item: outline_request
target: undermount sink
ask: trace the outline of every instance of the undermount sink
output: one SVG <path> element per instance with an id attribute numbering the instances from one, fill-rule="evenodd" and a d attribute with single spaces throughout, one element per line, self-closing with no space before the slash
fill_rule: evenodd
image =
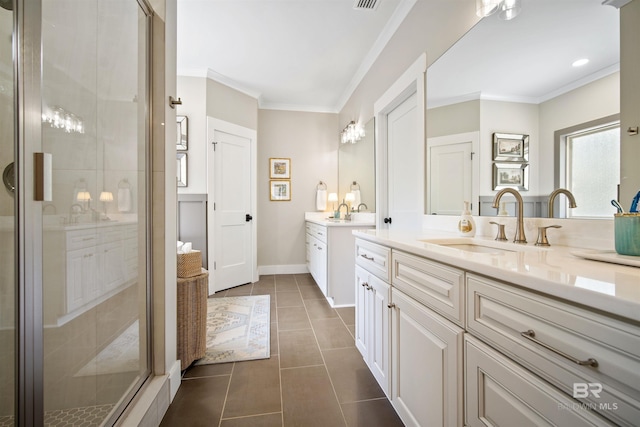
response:
<path id="1" fill-rule="evenodd" d="M 533 251 L 538 251 L 543 250 L 537 247 L 517 244 L 508 242 L 487 241 L 464 237 L 458 238 L 434 239 L 427 239 L 421 240 L 422 242 L 450 248 L 468 252 L 479 253 L 498 254 Z"/>

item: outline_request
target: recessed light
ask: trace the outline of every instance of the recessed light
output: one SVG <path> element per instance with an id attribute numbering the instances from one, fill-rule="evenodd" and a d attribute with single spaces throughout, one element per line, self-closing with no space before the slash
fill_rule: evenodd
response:
<path id="1" fill-rule="evenodd" d="M 584 59 L 580 59 L 573 62 L 572 65 L 574 67 L 579 67 L 584 65 L 588 63 L 589 61 L 589 59 L 583 58 Z"/>

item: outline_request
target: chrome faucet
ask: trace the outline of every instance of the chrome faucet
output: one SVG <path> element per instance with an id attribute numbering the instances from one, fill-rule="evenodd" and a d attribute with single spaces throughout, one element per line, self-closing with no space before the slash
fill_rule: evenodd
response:
<path id="1" fill-rule="evenodd" d="M 569 202 L 569 208 L 576 208 L 577 206 L 575 199 L 572 193 L 566 189 L 560 188 L 555 190 L 550 194 L 548 204 L 548 217 L 553 219 L 554 215 L 554 200 L 560 193 L 565 194 Z"/>
<path id="2" fill-rule="evenodd" d="M 350 220 L 351 214 L 350 216 L 349 210 L 349 206 L 343 201 L 338 207 L 337 212 L 340 212 L 341 207 L 344 206 L 346 207 L 346 213 L 344 219 L 346 220 Z"/>
<path id="3" fill-rule="evenodd" d="M 514 238 L 514 243 L 527 244 L 524 227 L 523 210 L 523 201 L 522 197 L 518 191 L 514 189 L 510 188 L 504 188 L 497 193 L 493 201 L 493 207 L 498 209 L 500 200 L 505 193 L 509 193 L 513 195 L 516 199 L 518 205 L 517 212 L 517 223 L 516 232 Z"/>
<path id="4" fill-rule="evenodd" d="M 368 206 L 364 203 L 360 203 L 357 207 L 357 212 L 360 212 L 360 207 L 363 206 L 364 206 L 365 209 L 368 209 Z"/>

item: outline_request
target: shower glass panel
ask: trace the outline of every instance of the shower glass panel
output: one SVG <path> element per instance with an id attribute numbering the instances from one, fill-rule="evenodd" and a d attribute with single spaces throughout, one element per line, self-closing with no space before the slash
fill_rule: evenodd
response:
<path id="1" fill-rule="evenodd" d="M 5 426 L 15 425 L 14 409 L 15 405 L 15 291 L 16 287 L 15 272 L 15 253 L 16 249 L 15 238 L 15 200 L 13 172 L 15 157 L 14 134 L 14 82 L 12 45 L 13 23 L 13 13 L 3 7 L 0 11 L 0 170 L 3 176 L 3 183 L 0 193 L 0 246 L 0 425 Z"/>
<path id="2" fill-rule="evenodd" d="M 44 332 L 44 397 L 45 425 L 99 425 L 106 420 L 112 421 L 149 372 L 148 342 L 147 205 L 148 145 L 148 18 L 136 0 L 43 0 L 42 5 L 42 151 L 52 154 L 53 196 L 51 201 L 43 203 L 43 310 Z"/>

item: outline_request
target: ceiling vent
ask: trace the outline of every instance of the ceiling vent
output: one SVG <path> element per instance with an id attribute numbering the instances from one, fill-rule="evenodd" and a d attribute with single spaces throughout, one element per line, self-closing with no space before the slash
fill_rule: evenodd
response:
<path id="1" fill-rule="evenodd" d="M 355 9 L 362 10 L 376 10 L 381 0 L 355 0 L 353 8 Z"/>

